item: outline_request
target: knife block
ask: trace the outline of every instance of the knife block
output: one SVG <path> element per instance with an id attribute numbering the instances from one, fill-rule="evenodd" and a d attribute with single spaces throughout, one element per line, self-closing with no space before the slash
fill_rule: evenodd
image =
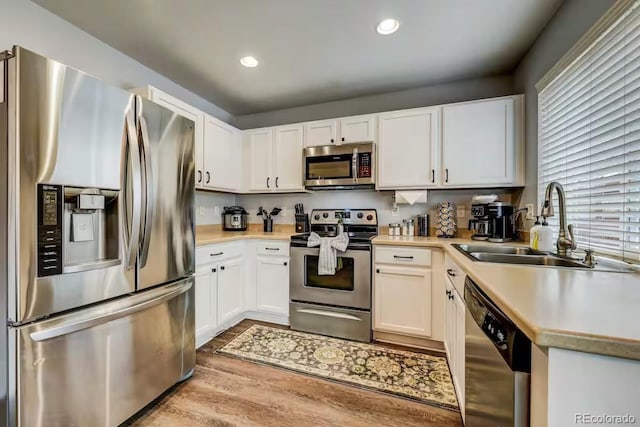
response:
<path id="1" fill-rule="evenodd" d="M 296 233 L 305 233 L 309 232 L 309 218 L 308 214 L 296 214 L 295 217 L 295 229 Z"/>

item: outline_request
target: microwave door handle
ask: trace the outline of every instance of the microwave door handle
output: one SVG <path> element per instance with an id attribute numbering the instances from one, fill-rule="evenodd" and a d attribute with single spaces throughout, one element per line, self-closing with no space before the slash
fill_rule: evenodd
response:
<path id="1" fill-rule="evenodd" d="M 356 183 L 358 182 L 357 168 L 358 154 L 358 149 L 354 147 L 352 157 L 352 170 L 353 182 Z"/>
<path id="2" fill-rule="evenodd" d="M 125 126 L 121 161 L 122 163 L 121 170 L 128 171 L 121 177 L 121 187 L 124 195 L 130 179 L 132 189 L 131 200 L 125 201 L 125 197 L 122 197 L 122 214 L 124 234 L 125 265 L 125 269 L 130 270 L 135 267 L 136 259 L 138 254 L 141 223 L 142 202 L 141 198 L 142 188 L 142 174 L 139 148 L 136 129 L 134 122 L 133 106 L 131 104 L 125 115 Z M 127 213 L 129 210 L 127 206 L 130 202 L 131 206 L 131 218 Z M 130 160 L 131 168 L 127 164 Z"/>
<path id="3" fill-rule="evenodd" d="M 142 114 L 142 103 L 139 103 L 140 106 L 139 111 L 138 124 L 140 132 L 140 136 L 142 151 L 142 159 L 144 162 L 143 174 L 144 196 L 144 207 L 143 222 L 141 240 L 140 262 L 141 268 L 145 266 L 147 261 L 149 250 L 151 232 L 151 228 L 153 223 L 153 178 L 150 154 L 148 130 L 145 119 Z"/>

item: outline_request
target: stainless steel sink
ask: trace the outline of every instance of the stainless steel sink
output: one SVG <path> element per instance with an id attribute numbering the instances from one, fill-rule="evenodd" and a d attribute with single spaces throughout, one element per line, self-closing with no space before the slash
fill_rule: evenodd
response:
<path id="1" fill-rule="evenodd" d="M 579 260 L 559 256 L 551 253 L 536 251 L 524 246 L 513 246 L 454 244 L 453 246 L 468 257 L 474 261 L 486 262 L 559 268 L 569 268 L 574 269 L 613 272 L 632 273 L 636 273 L 640 272 L 638 267 L 623 262 L 608 258 L 601 257 L 597 257 L 597 263 L 593 267 L 585 264 Z"/>
<path id="2" fill-rule="evenodd" d="M 590 269 L 590 267 L 576 261 L 551 255 L 539 255 L 533 254 L 529 255 L 507 254 L 476 252 L 471 252 L 470 256 L 481 262 L 506 263 L 513 264 L 521 264 L 543 266 L 566 267 Z"/>

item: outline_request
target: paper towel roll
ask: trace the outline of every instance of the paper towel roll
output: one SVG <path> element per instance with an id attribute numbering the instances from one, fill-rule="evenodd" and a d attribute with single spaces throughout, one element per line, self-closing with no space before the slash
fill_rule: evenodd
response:
<path id="1" fill-rule="evenodd" d="M 395 199 L 396 203 L 401 204 L 406 204 L 413 205 L 417 203 L 427 203 L 427 190 L 407 190 L 403 191 L 395 191 Z"/>

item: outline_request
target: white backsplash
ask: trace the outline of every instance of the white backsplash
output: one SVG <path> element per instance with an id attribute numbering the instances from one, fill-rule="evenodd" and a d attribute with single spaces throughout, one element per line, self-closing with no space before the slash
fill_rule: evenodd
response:
<path id="1" fill-rule="evenodd" d="M 444 201 L 450 201 L 456 203 L 458 207 L 458 226 L 466 227 L 470 215 L 471 199 L 474 194 L 498 194 L 501 201 L 511 202 L 511 193 L 504 190 L 435 190 L 429 191 L 427 204 L 400 205 L 397 214 L 392 213 L 393 191 L 347 190 L 338 191 L 321 191 L 309 193 L 281 194 L 234 195 L 220 193 L 196 192 L 196 224 L 220 224 L 222 208 L 236 204 L 242 206 L 249 212 L 248 223 L 261 223 L 261 219 L 257 214 L 257 210 L 260 205 L 269 211 L 276 206 L 283 210 L 273 221 L 277 224 L 291 224 L 295 222 L 294 209 L 295 203 L 304 203 L 305 212 L 310 213 L 312 209 L 342 209 L 346 208 L 377 209 L 380 225 L 385 225 L 426 212 L 430 214 L 432 227 L 434 223 L 434 217 L 437 203 Z"/>

